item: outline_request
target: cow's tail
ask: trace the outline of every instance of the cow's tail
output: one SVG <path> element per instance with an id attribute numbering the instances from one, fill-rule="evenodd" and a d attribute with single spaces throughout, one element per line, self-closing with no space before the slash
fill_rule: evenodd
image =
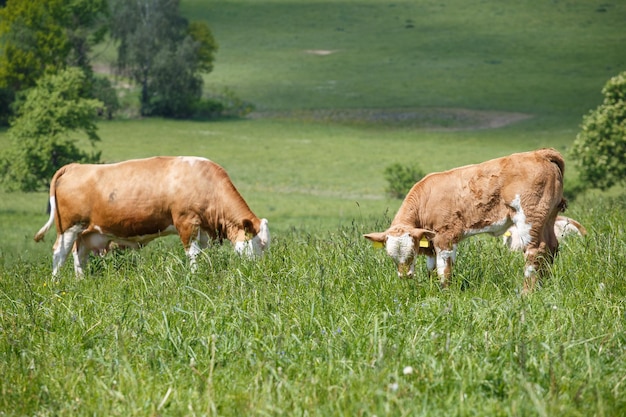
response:
<path id="1" fill-rule="evenodd" d="M 34 240 L 37 242 L 41 241 L 49 230 L 54 222 L 57 210 L 56 205 L 56 184 L 58 179 L 65 171 L 65 167 L 63 167 L 57 171 L 53 177 L 50 184 L 49 203 L 49 219 L 44 225 L 34 236 Z"/>

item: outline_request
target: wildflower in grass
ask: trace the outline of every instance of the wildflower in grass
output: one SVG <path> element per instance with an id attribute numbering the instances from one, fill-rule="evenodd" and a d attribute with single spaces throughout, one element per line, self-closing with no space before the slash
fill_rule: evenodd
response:
<path id="1" fill-rule="evenodd" d="M 397 382 L 393 382 L 394 383 L 390 383 L 388 386 L 389 391 L 394 392 L 398 391 L 399 385 Z"/>
<path id="2" fill-rule="evenodd" d="M 413 374 L 414 370 L 411 366 L 406 366 L 405 368 L 404 366 L 403 373 L 404 375 L 408 375 Z"/>

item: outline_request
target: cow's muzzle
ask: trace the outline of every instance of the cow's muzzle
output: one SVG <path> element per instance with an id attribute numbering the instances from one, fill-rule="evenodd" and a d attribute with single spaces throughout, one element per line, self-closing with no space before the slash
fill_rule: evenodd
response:
<path id="1" fill-rule="evenodd" d="M 413 277 L 414 269 L 412 264 L 398 264 L 398 268 L 397 273 L 398 273 L 398 277 L 402 279 L 410 279 Z"/>

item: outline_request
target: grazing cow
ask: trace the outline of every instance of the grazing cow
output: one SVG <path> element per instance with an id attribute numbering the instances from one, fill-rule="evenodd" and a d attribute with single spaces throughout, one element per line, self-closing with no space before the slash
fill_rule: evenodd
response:
<path id="1" fill-rule="evenodd" d="M 399 277 L 413 275 L 415 257 L 422 254 L 427 256 L 427 266 L 430 271 L 436 269 L 443 287 L 447 287 L 456 255 L 457 244 L 465 238 L 481 233 L 488 233 L 497 236 L 502 235 L 511 225 L 515 225 L 523 239 L 528 242 L 525 248 L 524 292 L 528 292 L 533 289 L 546 264 L 551 262 L 558 248 L 558 242 L 554 230 L 554 223 L 558 213 L 564 209 L 563 188 L 564 161 L 561 155 L 553 149 L 541 149 L 535 151 L 515 154 L 474 165 L 470 165 L 443 172 L 430 174 L 414 185 L 405 198 L 390 227 L 384 232 L 365 234 L 365 238 L 384 246 L 388 254 L 397 263 Z"/>
<path id="2" fill-rule="evenodd" d="M 159 236 L 178 234 L 194 270 L 197 255 L 208 246 L 210 240 L 231 240 L 237 253 L 252 256 L 261 255 L 270 245 L 270 235 L 267 220 L 258 218 L 250 209 L 233 184 L 224 169 L 214 162 L 198 157 L 155 157 L 110 164 L 93 165 L 87 164 L 69 164 L 59 169 L 52 178 L 50 188 L 50 218 L 33 238 L 40 242 L 54 221 L 58 234 L 53 249 L 53 276 L 57 275 L 69 252 L 73 252 L 75 274 L 82 277 L 90 252 L 103 255 L 113 247 L 138 249 Z"/>
<path id="3" fill-rule="evenodd" d="M 584 226 L 575 220 L 564 216 L 558 215 L 555 221 L 554 228 L 556 237 L 559 242 L 567 236 L 574 235 L 582 237 L 588 233 L 587 232 Z M 513 251 L 522 251 L 527 243 L 522 240 L 515 225 L 513 225 L 507 230 L 503 236 L 503 243 Z"/>

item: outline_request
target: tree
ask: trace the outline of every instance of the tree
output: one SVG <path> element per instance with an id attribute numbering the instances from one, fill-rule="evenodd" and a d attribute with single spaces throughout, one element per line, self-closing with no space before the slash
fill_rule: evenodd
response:
<path id="1" fill-rule="evenodd" d="M 423 178 L 425 174 L 419 166 L 415 165 L 411 166 L 394 163 L 394 164 L 387 166 L 384 171 L 384 176 L 388 183 L 387 193 L 390 197 L 400 199 L 404 198 L 414 184 Z"/>
<path id="2" fill-rule="evenodd" d="M 602 90 L 604 97 L 603 103 L 583 118 L 582 129 L 573 144 L 570 154 L 579 170 L 580 180 L 589 187 L 605 190 L 616 184 L 626 182 L 626 71 L 610 79 Z"/>
<path id="3" fill-rule="evenodd" d="M 97 112 L 104 104 L 98 100 L 85 98 L 88 87 L 87 78 L 83 71 L 77 68 L 69 68 L 56 74 L 43 76 L 38 82 L 36 86 L 27 92 L 26 98 L 8 132 L 13 146 L 0 158 L 0 172 L 5 188 L 10 190 L 33 191 L 47 188 L 50 179 L 59 167 L 71 162 L 99 162 L 100 152 L 94 151 L 90 153 L 79 150 L 75 139 L 70 137 L 71 132 L 78 131 L 84 133 L 89 143 L 93 146 L 100 140 L 95 122 Z"/>
<path id="4" fill-rule="evenodd" d="M 10 0 L 0 11 L 0 37 L 2 41 L 2 48 L 0 52 L 0 88 L 7 92 L 2 97 L 13 97 L 16 93 L 34 86 L 39 78 L 46 74 L 52 74 L 69 66 L 77 66 L 82 68 L 86 74 L 91 74 L 89 55 L 92 46 L 102 40 L 108 28 L 108 10 L 106 0 Z M 9 105 L 3 101 L 0 108 L 1 117 L 6 117 L 11 111 Z"/>
<path id="5" fill-rule="evenodd" d="M 179 15 L 179 0 L 110 0 L 110 7 L 112 11 L 111 36 L 118 44 L 118 70 L 129 75 L 133 80 L 141 86 L 141 115 L 159 115 L 173 117 L 187 117 L 194 106 L 201 98 L 203 82 L 200 73 L 211 71 L 217 45 L 208 26 L 201 22 L 190 23 Z"/>

